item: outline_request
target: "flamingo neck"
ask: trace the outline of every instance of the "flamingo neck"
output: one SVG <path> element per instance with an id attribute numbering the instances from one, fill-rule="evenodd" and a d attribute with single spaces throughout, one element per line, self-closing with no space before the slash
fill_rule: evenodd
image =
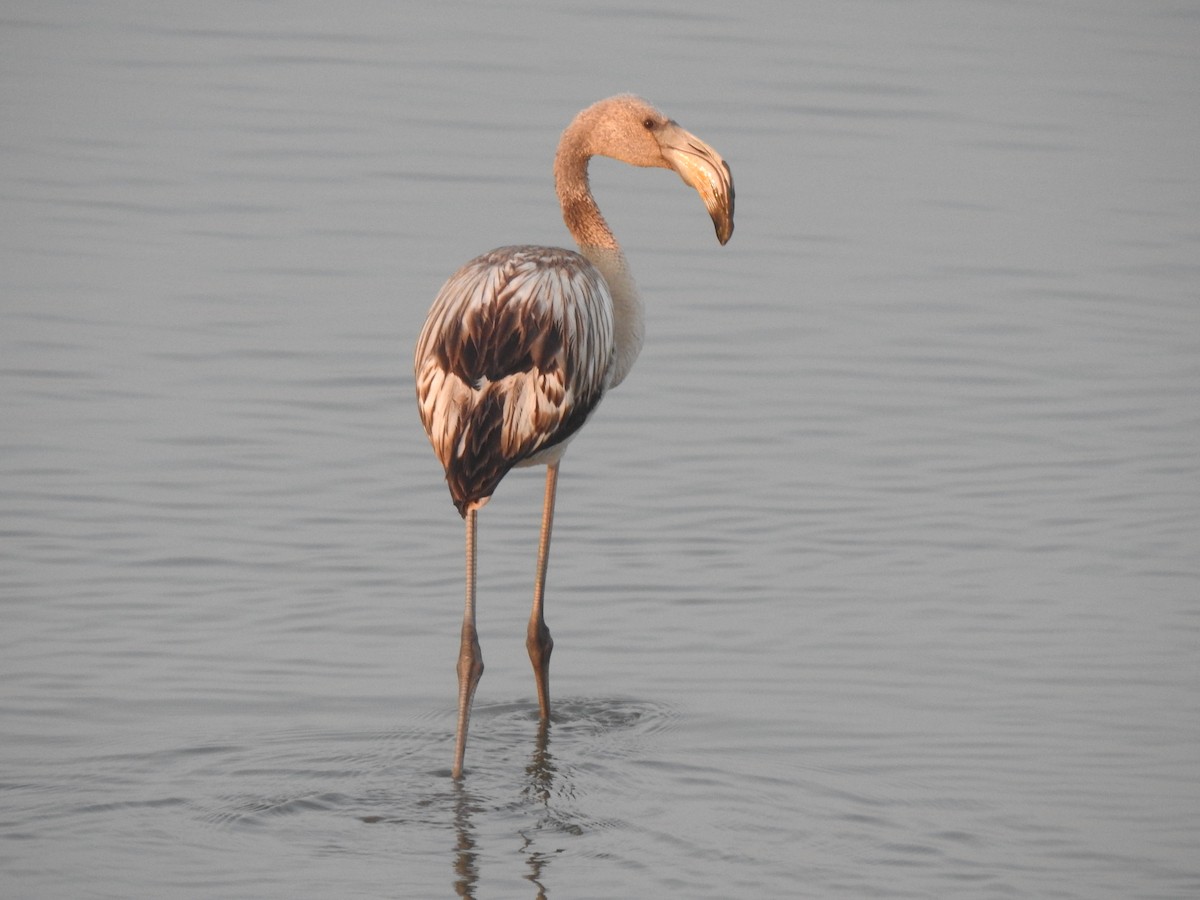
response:
<path id="1" fill-rule="evenodd" d="M 560 202 L 564 222 L 578 245 L 611 248 L 619 247 L 614 235 L 602 215 L 591 192 L 588 174 L 588 164 L 593 153 L 587 146 L 587 130 L 579 127 L 578 119 L 564 132 L 556 155 L 554 169 L 556 191 Z"/>
<path id="2" fill-rule="evenodd" d="M 599 271 L 608 285 L 613 301 L 615 357 L 610 376 L 610 387 L 618 385 L 627 375 L 641 350 L 644 336 L 643 305 L 635 283 L 630 273 L 624 253 L 600 211 L 591 192 L 587 167 L 591 154 L 586 148 L 586 134 L 573 123 L 563 135 L 555 161 L 555 182 L 564 221 L 581 252 Z"/>

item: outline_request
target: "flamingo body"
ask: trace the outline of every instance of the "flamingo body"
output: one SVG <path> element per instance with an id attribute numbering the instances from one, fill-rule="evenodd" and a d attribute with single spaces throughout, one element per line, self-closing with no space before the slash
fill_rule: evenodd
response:
<path id="1" fill-rule="evenodd" d="M 461 515 L 485 504 L 510 468 L 554 461 L 597 406 L 609 386 L 614 353 L 612 296 L 602 275 L 584 256 L 569 250 L 536 246 L 501 247 L 470 261 L 450 278 L 437 296 L 417 344 L 414 369 L 421 419 L 444 470 L 453 500 Z"/>

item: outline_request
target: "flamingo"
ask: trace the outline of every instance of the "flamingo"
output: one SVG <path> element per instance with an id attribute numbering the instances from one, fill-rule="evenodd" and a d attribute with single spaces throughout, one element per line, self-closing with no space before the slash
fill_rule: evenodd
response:
<path id="1" fill-rule="evenodd" d="M 598 154 L 636 166 L 672 169 L 700 195 L 712 219 L 719 242 L 724 246 L 733 232 L 734 192 L 730 168 L 716 151 L 639 97 L 625 94 L 602 100 L 579 112 L 560 137 L 554 164 L 555 183 L 563 218 L 580 251 L 528 245 L 502 247 L 471 260 L 448 279 L 434 301 L 415 348 L 414 373 L 420 417 L 444 472 L 453 502 L 465 521 L 466 595 L 458 663 L 458 713 L 452 778 L 461 780 L 471 707 L 483 667 L 476 626 L 476 552 L 477 514 L 513 467 L 547 465 L 545 490 L 532 605 L 526 643 L 535 676 L 541 722 L 550 721 L 549 660 L 554 645 L 544 617 L 543 602 L 559 466 L 567 446 L 607 392 L 625 379 L 642 346 L 644 330 L 642 303 L 620 247 L 593 198 L 588 179 L 588 161 Z"/>

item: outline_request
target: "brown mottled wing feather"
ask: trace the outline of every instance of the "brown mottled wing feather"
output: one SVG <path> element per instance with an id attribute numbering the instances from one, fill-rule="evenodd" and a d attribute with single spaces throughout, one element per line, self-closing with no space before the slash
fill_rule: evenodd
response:
<path id="1" fill-rule="evenodd" d="M 607 389 L 614 350 L 612 300 L 602 276 L 582 255 L 553 247 L 502 247 L 469 262 L 446 282 L 432 306 L 416 348 L 414 368 L 420 417 L 444 469 L 454 503 L 462 514 L 490 496 L 510 468 L 567 439 L 582 426 Z"/>

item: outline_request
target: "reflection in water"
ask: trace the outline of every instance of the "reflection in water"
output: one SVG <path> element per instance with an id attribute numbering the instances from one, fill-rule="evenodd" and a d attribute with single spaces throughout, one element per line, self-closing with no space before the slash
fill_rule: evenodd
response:
<path id="1" fill-rule="evenodd" d="M 535 748 L 526 770 L 527 781 L 522 795 L 532 804 L 540 804 L 547 812 L 547 816 L 539 821 L 538 828 L 549 818 L 549 803 L 552 791 L 555 768 L 548 747 L 550 722 L 540 718 Z M 547 895 L 543 879 L 549 856 L 535 849 L 533 837 L 527 832 L 523 832 L 524 844 L 522 848 L 530 870 L 526 877 L 538 888 L 536 900 L 545 900 Z"/>
<path id="2" fill-rule="evenodd" d="M 541 806 L 545 812 L 530 830 L 521 832 L 524 842 L 521 849 L 530 870 L 524 877 L 536 886 L 535 900 L 545 900 L 548 896 L 544 881 L 550 855 L 535 849 L 535 835 L 554 819 L 549 807 L 556 770 L 548 749 L 549 739 L 549 722 L 542 720 L 539 725 L 533 754 L 525 770 L 527 780 L 521 796 L 532 806 Z M 478 856 L 471 817 L 479 810 L 479 806 L 460 779 L 454 782 L 455 800 L 455 827 L 457 838 L 453 867 L 455 875 L 454 884 L 456 895 L 473 900 L 479 879 Z"/>
<path id="3" fill-rule="evenodd" d="M 555 768 L 548 748 L 550 721 L 540 718 L 535 748 L 530 761 L 526 768 L 527 783 L 522 795 L 544 805 L 548 805 Z"/>
<path id="4" fill-rule="evenodd" d="M 455 828 L 457 836 L 456 850 L 454 856 L 454 885 L 457 896 L 474 899 L 479 876 L 475 839 L 471 822 L 471 815 L 473 811 L 472 800 L 461 780 L 454 780 L 455 800 Z"/>
<path id="5" fill-rule="evenodd" d="M 488 831 L 477 828 L 502 816 L 520 839 L 519 852 L 525 863 L 521 877 L 535 886 L 535 898 L 550 897 L 550 861 L 571 857 L 567 848 L 621 824 L 599 810 L 606 798 L 597 796 L 595 778 L 601 778 L 608 789 L 624 782 L 625 761 L 640 755 L 639 749 L 648 736 L 669 728 L 676 715 L 667 705 L 625 698 L 559 698 L 551 723 L 538 720 L 536 705 L 526 702 L 480 706 L 476 713 L 489 718 L 489 737 L 510 733 L 512 742 L 497 752 L 481 754 L 467 779 L 454 784 L 452 815 L 457 838 L 452 862 L 457 896 L 474 897 L 484 859 L 496 864 L 489 852 Z M 520 784 L 515 782 L 509 747 L 519 754 L 528 752 Z M 530 723 L 538 721 L 533 747 L 526 751 Z M 555 730 L 557 756 L 550 751 L 550 730 Z M 581 768 L 574 760 L 586 756 L 589 766 Z M 561 884 L 565 869 L 556 869 Z M 632 790 L 626 782 L 621 790 Z"/>

